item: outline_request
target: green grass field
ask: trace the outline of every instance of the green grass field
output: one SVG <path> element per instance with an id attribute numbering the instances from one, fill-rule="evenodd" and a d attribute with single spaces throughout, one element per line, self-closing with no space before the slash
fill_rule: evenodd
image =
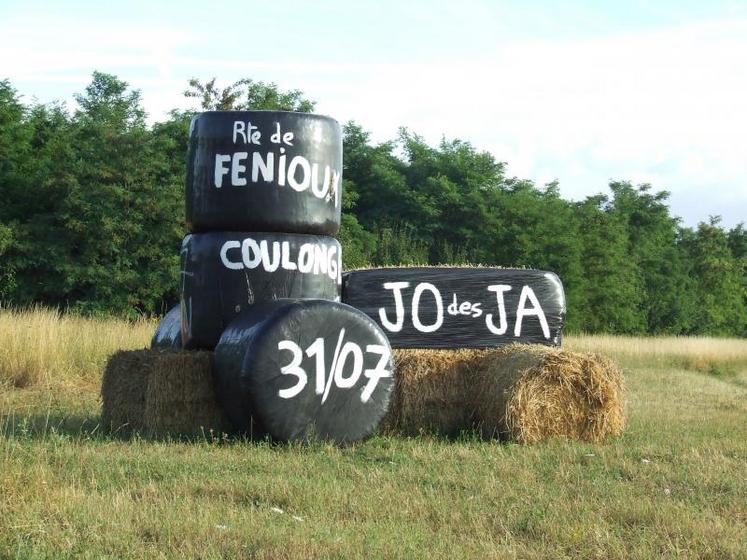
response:
<path id="1" fill-rule="evenodd" d="M 0 558 L 662 558 L 747 558 L 747 340 L 686 339 L 630 339 L 618 337 L 567 337 L 568 348 L 603 352 L 617 359 L 625 370 L 629 396 L 629 424 L 623 436 L 600 446 L 557 440 L 533 447 L 482 441 L 466 433 L 462 439 L 378 437 L 346 449 L 329 446 L 279 446 L 208 436 L 199 441 L 151 441 L 103 433 L 98 426 L 100 372 L 108 354 L 116 349 L 146 346 L 155 324 L 61 318 L 46 310 L 19 313 L 0 311 Z"/>

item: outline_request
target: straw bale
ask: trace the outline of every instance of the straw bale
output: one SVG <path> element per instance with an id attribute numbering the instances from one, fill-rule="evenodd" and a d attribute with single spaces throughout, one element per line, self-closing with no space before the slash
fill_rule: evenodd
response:
<path id="1" fill-rule="evenodd" d="M 133 351 L 120 351 L 114 354 L 108 361 L 103 375 L 101 392 L 102 400 L 102 421 L 103 425 L 114 430 L 140 430 L 143 426 L 143 416 L 145 405 L 145 395 L 152 362 L 152 352 L 148 350 L 137 350 Z"/>
<path id="2" fill-rule="evenodd" d="M 600 442 L 607 438 L 621 433 L 625 423 L 624 381 L 621 372 L 611 360 L 596 354 L 585 354 L 539 346 L 514 345 L 486 355 L 482 361 L 475 387 L 477 414 L 482 432 L 487 436 L 496 436 L 522 443 L 535 443 L 551 437 L 562 437 L 590 442 Z"/>
<path id="3" fill-rule="evenodd" d="M 226 431 L 228 427 L 224 414 L 216 399 L 212 370 L 212 352 L 198 351 L 159 351 L 153 353 L 150 377 L 145 397 L 144 416 L 144 427 L 152 435 L 199 435 Z"/>
<path id="4" fill-rule="evenodd" d="M 117 352 L 108 361 L 102 381 L 102 423 L 113 430 L 139 431 L 150 436 L 219 434 L 230 429 L 222 410 L 216 399 L 212 373 L 212 352 L 149 349 Z"/>
<path id="5" fill-rule="evenodd" d="M 422 432 L 428 432 L 443 435 L 456 435 L 463 430 L 470 429 L 473 423 L 474 409 L 473 386 L 480 360 L 490 350 L 461 349 L 450 350 L 399 349 L 393 353 L 396 371 L 396 381 L 389 412 L 382 425 L 382 431 L 397 431 L 412 435 Z"/>
<path id="6" fill-rule="evenodd" d="M 554 436 L 596 442 L 621 432 L 625 424 L 623 378 L 617 366 L 605 357 L 592 354 L 581 354 L 544 346 L 515 344 L 503 348 L 484 350 L 398 350 L 395 355 L 397 367 L 397 385 L 387 424 L 388 428 L 407 433 L 423 431 L 450 434 L 477 428 L 485 437 L 497 437 L 522 443 L 535 443 Z"/>

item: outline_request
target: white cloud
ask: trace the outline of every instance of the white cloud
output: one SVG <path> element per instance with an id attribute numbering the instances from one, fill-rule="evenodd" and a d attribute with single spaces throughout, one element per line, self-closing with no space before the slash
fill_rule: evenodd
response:
<path id="1" fill-rule="evenodd" d="M 493 54 L 456 67 L 400 68 L 378 73 L 376 79 L 391 88 L 382 98 L 373 81 L 367 81 L 364 96 L 355 101 L 360 107 L 380 106 L 380 110 L 363 120 L 368 124 L 390 121 L 383 114 L 399 98 L 397 122 L 406 123 L 435 140 L 441 133 L 467 138 L 509 163 L 509 172 L 535 179 L 539 184 L 557 176 L 566 195 L 578 198 L 603 190 L 609 178 L 651 181 L 655 188 L 671 190 L 673 210 L 691 223 L 710 214 L 723 214 L 730 225 L 747 218 L 747 103 L 747 21 L 692 25 L 660 31 L 573 42 L 546 42 L 499 46 Z"/>

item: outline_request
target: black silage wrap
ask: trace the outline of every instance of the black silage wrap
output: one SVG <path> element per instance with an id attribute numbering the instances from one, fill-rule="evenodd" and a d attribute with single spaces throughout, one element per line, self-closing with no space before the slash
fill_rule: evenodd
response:
<path id="1" fill-rule="evenodd" d="M 178 304 L 169 310 L 160 322 L 154 335 L 151 342 L 151 348 L 156 349 L 182 349 L 181 328 L 181 314 L 180 305 Z"/>
<path id="2" fill-rule="evenodd" d="M 186 216 L 189 230 L 195 232 L 218 230 L 243 231 L 271 231 L 334 235 L 340 227 L 342 190 L 342 137 L 339 123 L 330 117 L 305 113 L 270 111 L 217 111 L 201 113 L 193 118 L 190 129 L 186 187 Z M 271 158 L 272 180 L 258 167 L 255 181 L 251 175 L 255 156 L 267 164 Z M 311 176 L 317 177 L 316 196 L 311 183 Z M 325 173 L 328 169 L 328 190 L 324 191 Z M 255 142 L 250 141 L 252 133 L 260 133 Z M 243 128 L 243 133 L 236 133 L 236 127 Z M 216 184 L 216 167 L 220 176 Z M 291 173 L 296 183 L 291 186 Z M 336 189 L 332 190 L 335 173 Z M 304 179 L 308 179 L 308 185 L 304 188 Z M 317 171 L 310 174 L 313 165 Z"/>
<path id="3" fill-rule="evenodd" d="M 334 238 L 323 236 L 277 233 L 223 232 L 189 234 L 183 241 L 181 253 L 182 341 L 186 349 L 212 349 L 229 323 L 244 310 L 252 305 L 282 298 L 313 298 L 339 301 L 341 288 L 340 245 Z M 283 260 L 290 266 L 300 266 L 299 255 L 308 253 L 303 247 L 325 250 L 330 259 L 314 261 L 317 273 L 285 269 Z M 266 252 L 254 268 L 248 268 L 257 258 L 256 246 L 266 247 Z M 330 267 L 323 273 L 321 265 L 324 261 L 328 267 L 331 259 L 336 269 L 335 273 Z M 245 252 L 243 247 L 247 240 L 252 240 L 253 244 Z M 269 263 L 273 271 L 265 270 L 265 262 Z M 236 269 L 228 268 L 223 260 Z"/>
<path id="4" fill-rule="evenodd" d="M 342 443 L 357 441 L 370 435 L 387 412 L 394 383 L 391 349 L 385 335 L 377 325 L 364 314 L 344 304 L 319 300 L 280 300 L 275 302 L 257 304 L 246 310 L 227 327 L 215 349 L 214 375 L 216 379 L 218 398 L 235 427 L 242 432 L 259 423 L 274 439 L 284 441 L 329 440 Z M 350 387 L 340 387 L 332 368 L 335 363 L 343 378 L 353 383 Z M 360 353 L 359 374 L 355 376 L 356 352 L 346 351 L 346 345 L 356 345 Z M 297 374 L 281 372 L 285 369 L 303 370 L 306 381 L 303 386 Z M 370 371 L 386 371 L 387 375 L 372 383 Z M 294 396 L 287 394 L 297 385 L 302 386 Z M 323 354 L 323 369 L 319 370 L 319 356 Z M 321 372 L 322 387 L 316 386 Z M 315 347 L 320 350 L 316 355 L 309 349 Z M 366 400 L 367 387 L 370 391 Z"/>
<path id="5" fill-rule="evenodd" d="M 566 310 L 565 295 L 561 281 L 554 273 L 537 270 L 521 269 L 450 267 L 404 267 L 353 271 L 343 275 L 343 302 L 361 310 L 383 327 L 393 348 L 473 348 L 502 346 L 513 342 L 542 344 L 553 346 L 560 345 Z M 524 311 L 518 336 L 516 331 L 517 315 L 523 295 L 522 307 Z M 504 298 L 505 326 L 500 319 L 499 294 Z M 395 293 L 400 293 L 402 300 L 401 313 L 398 318 Z M 440 327 L 436 290 L 440 296 L 442 317 Z M 537 306 L 531 297 L 536 298 L 542 313 L 534 311 Z M 548 329 L 544 330 L 540 316 L 544 316 Z M 417 304 L 417 316 L 413 316 L 413 301 Z M 489 324 L 497 331 L 506 330 L 501 334 L 490 331 Z M 414 324 L 419 321 L 420 331 Z"/>

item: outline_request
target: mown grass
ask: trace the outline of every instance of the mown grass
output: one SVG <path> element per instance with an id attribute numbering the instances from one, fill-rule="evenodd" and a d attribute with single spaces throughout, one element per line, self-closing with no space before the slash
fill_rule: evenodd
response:
<path id="1" fill-rule="evenodd" d="M 468 433 L 459 439 L 378 437 L 344 449 L 328 445 L 280 446 L 207 436 L 196 441 L 153 441 L 102 433 L 98 426 L 98 369 L 112 349 L 147 345 L 154 325 L 71 319 L 68 328 L 47 322 L 65 342 L 51 341 L 44 360 L 15 356 L 16 363 L 36 363 L 27 383 L 12 382 L 5 350 L 0 368 L 6 381 L 0 392 L 0 557 L 41 558 L 615 558 L 747 558 L 747 389 L 744 384 L 747 357 L 745 341 L 697 340 L 704 362 L 732 367 L 731 375 L 712 375 L 686 364 L 699 354 L 687 340 L 568 337 L 567 346 L 611 353 L 625 366 L 630 402 L 630 422 L 623 436 L 598 446 L 557 440 L 531 447 L 482 441 Z M 8 347 L 7 311 L 0 315 L 0 349 Z M 19 335 L 13 334 L 16 352 L 25 352 Z M 20 329 L 26 315 L 16 313 L 13 323 Z"/>

